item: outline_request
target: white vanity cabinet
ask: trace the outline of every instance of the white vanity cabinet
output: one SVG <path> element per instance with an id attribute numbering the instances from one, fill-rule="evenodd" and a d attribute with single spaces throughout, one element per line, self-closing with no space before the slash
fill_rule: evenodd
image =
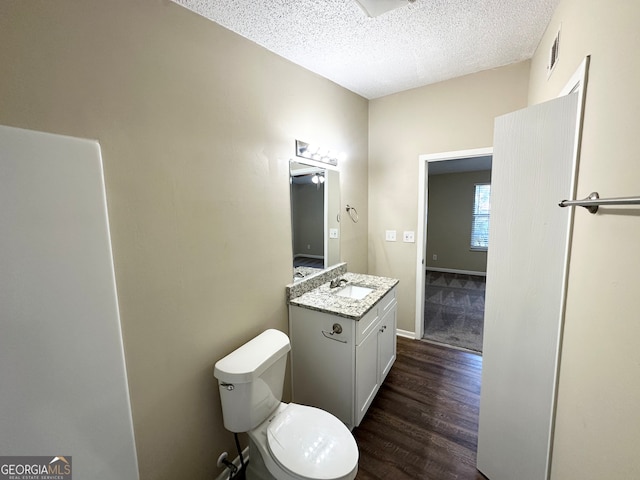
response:
<path id="1" fill-rule="evenodd" d="M 396 354 L 396 288 L 393 287 L 367 312 L 358 320 L 290 304 L 290 334 L 291 344 L 292 400 L 296 403 L 314 406 L 326 410 L 339 418 L 351 429 L 359 425 L 395 360 Z"/>

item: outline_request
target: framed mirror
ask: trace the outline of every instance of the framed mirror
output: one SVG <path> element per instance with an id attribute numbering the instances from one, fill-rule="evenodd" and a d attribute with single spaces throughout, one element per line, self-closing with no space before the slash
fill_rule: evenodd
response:
<path id="1" fill-rule="evenodd" d="M 339 171 L 322 166 L 290 160 L 290 191 L 294 282 L 340 262 L 340 200 Z"/>

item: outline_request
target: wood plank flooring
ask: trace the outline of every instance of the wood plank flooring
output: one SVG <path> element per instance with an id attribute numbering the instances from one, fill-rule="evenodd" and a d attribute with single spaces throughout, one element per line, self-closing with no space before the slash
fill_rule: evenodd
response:
<path id="1" fill-rule="evenodd" d="M 479 355 L 435 345 L 425 342 L 398 337 L 396 361 L 360 426 L 353 431 L 360 452 L 359 469 L 356 480 L 382 479 L 387 480 L 421 479 L 430 480 L 486 480 L 475 468 L 482 359 Z"/>

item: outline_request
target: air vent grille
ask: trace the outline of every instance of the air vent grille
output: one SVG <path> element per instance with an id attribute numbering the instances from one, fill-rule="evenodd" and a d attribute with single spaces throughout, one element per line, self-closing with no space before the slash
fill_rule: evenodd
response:
<path id="1" fill-rule="evenodd" d="M 548 73 L 549 78 L 558 62 L 559 55 L 559 51 L 560 29 L 555 37 L 550 50 L 549 56 Z"/>

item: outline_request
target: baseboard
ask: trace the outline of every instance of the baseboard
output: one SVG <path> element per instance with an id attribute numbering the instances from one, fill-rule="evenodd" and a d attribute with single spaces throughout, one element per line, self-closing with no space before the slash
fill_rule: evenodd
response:
<path id="1" fill-rule="evenodd" d="M 225 470 L 218 475 L 215 480 L 228 480 L 230 477 L 230 470 L 225 468 Z M 249 447 L 247 446 L 242 453 L 245 464 L 249 461 Z M 240 456 L 238 455 L 232 462 L 239 470 L 241 467 Z"/>
<path id="2" fill-rule="evenodd" d="M 396 329 L 396 335 L 402 337 L 411 339 L 415 339 L 415 333 L 411 331 L 408 331 L 400 329 Z"/>
<path id="3" fill-rule="evenodd" d="M 303 254 L 294 254 L 293 257 L 295 259 L 303 258 L 318 259 L 323 259 L 324 257 L 323 255 Z"/>
<path id="4" fill-rule="evenodd" d="M 444 268 L 426 267 L 425 271 L 432 271 L 445 273 L 462 274 L 481 276 L 486 276 L 486 272 L 477 271 L 463 270 Z"/>

